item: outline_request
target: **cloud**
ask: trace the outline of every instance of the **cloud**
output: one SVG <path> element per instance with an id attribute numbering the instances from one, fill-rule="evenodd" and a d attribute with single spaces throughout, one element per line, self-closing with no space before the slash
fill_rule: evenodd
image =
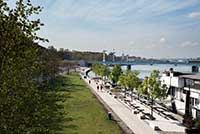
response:
<path id="1" fill-rule="evenodd" d="M 195 18 L 200 19 L 200 12 L 193 12 L 188 15 L 190 18 Z"/>
<path id="2" fill-rule="evenodd" d="M 196 19 L 188 19 L 190 18 L 198 18 L 198 13 L 193 11 L 199 11 L 200 0 L 49 0 L 44 8 L 45 12 L 43 16 L 43 21 L 45 18 L 45 28 L 42 32 L 56 47 L 60 47 L 72 49 L 102 51 L 102 49 L 112 50 L 114 47 L 120 54 L 122 50 L 124 53 L 135 54 L 142 56 L 155 56 L 159 57 L 160 55 L 165 56 L 167 52 L 171 54 L 170 51 L 173 50 L 175 55 L 181 55 L 186 56 L 186 54 L 181 51 L 186 51 L 185 47 L 193 46 L 194 50 L 198 46 L 200 30 L 200 22 Z M 188 53 L 192 50 L 187 50 L 187 56 L 199 54 L 200 49 L 195 53 Z M 183 39 L 189 40 L 185 43 Z M 194 40 L 197 42 L 190 42 Z M 159 52 L 155 51 L 153 50 L 159 50 Z"/>
<path id="3" fill-rule="evenodd" d="M 185 43 L 184 41 L 181 45 L 181 47 L 195 47 L 200 46 L 200 43 L 199 42 L 195 42 L 187 41 Z"/>
<path id="4" fill-rule="evenodd" d="M 182 0 L 171 1 L 149 0 L 115 0 L 111 1 L 105 0 L 86 0 L 88 1 L 82 0 L 66 0 L 68 1 L 60 0 L 54 0 L 54 2 L 51 7 L 54 7 L 52 11 L 52 8 L 48 9 L 51 11 L 56 15 L 66 19 L 79 19 L 100 24 L 104 24 L 123 23 L 127 23 L 131 24 L 134 22 L 139 22 L 149 18 L 157 16 L 161 16 L 172 12 L 176 12 L 178 10 L 182 10 L 198 3 L 199 3 L 199 0 L 182 1 Z"/>
<path id="5" fill-rule="evenodd" d="M 161 37 L 159 41 L 161 43 L 165 43 L 166 41 L 167 40 L 163 37 Z"/>

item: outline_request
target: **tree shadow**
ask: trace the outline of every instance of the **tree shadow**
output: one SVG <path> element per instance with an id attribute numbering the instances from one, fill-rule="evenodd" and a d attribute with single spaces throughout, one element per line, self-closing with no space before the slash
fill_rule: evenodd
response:
<path id="1" fill-rule="evenodd" d="M 56 80 L 55 85 L 49 90 L 53 93 L 51 94 L 49 94 L 48 97 L 43 97 L 47 100 L 44 102 L 48 102 L 49 108 L 50 113 L 48 114 L 51 118 L 47 123 L 50 127 L 51 131 L 56 134 L 62 134 L 62 131 L 65 129 L 77 130 L 79 127 L 76 125 L 70 123 L 77 119 L 73 117 L 67 117 L 66 114 L 68 114 L 65 109 L 64 106 L 65 105 L 64 102 L 68 99 L 72 98 L 71 93 L 79 91 L 83 89 L 84 88 L 84 84 L 74 84 L 74 82 L 67 77 L 63 76 L 59 76 Z"/>

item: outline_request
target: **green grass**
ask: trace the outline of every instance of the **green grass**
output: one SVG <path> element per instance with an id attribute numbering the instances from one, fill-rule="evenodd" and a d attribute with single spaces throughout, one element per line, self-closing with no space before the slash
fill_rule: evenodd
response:
<path id="1" fill-rule="evenodd" d="M 104 108 L 92 94 L 89 89 L 86 85 L 83 80 L 80 80 L 80 76 L 76 73 L 71 73 L 70 75 L 66 75 L 65 78 L 65 85 L 62 85 L 62 87 L 60 91 L 61 94 L 67 94 L 68 97 L 63 103 L 65 110 L 65 117 L 67 120 L 63 123 L 64 129 L 60 132 L 63 134 L 121 134 L 122 132 L 116 123 L 116 122 L 108 120 L 107 118 L 107 114 Z"/>
<path id="2" fill-rule="evenodd" d="M 122 92 L 123 90 L 119 88 L 114 89 L 116 88 L 112 89 L 109 91 L 114 92 Z"/>

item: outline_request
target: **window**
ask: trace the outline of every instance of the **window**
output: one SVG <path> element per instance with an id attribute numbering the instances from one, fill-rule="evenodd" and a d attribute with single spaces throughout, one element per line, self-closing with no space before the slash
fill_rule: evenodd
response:
<path id="1" fill-rule="evenodd" d="M 176 93 L 175 89 L 176 91 L 175 87 L 171 87 L 170 90 L 170 95 L 174 97 L 175 97 L 175 91 Z"/>
<path id="2" fill-rule="evenodd" d="M 190 103 L 192 106 L 196 106 L 199 105 L 199 100 L 195 98 L 190 98 Z"/>
<path id="3" fill-rule="evenodd" d="M 195 104 L 196 106 L 199 105 L 199 100 L 197 99 L 195 99 Z"/>
<path id="4" fill-rule="evenodd" d="M 196 118 L 199 119 L 200 119 L 200 110 L 196 110 Z"/>
<path id="5" fill-rule="evenodd" d="M 190 103 L 193 107 L 194 106 L 194 102 L 195 102 L 194 98 L 190 98 Z"/>

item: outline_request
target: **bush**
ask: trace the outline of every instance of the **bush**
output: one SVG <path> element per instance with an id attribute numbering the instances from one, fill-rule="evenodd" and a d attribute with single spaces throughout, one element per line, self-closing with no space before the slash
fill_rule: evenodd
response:
<path id="1" fill-rule="evenodd" d="M 193 118 L 188 116 L 184 116 L 183 124 L 188 128 L 190 128 L 194 127 L 194 122 Z"/>
<path id="2" fill-rule="evenodd" d="M 111 88 L 111 92 L 122 92 L 122 89 L 116 88 L 112 89 Z"/>
<path id="3" fill-rule="evenodd" d="M 198 129 L 200 129 L 200 120 L 196 120 L 195 123 L 195 127 Z"/>

